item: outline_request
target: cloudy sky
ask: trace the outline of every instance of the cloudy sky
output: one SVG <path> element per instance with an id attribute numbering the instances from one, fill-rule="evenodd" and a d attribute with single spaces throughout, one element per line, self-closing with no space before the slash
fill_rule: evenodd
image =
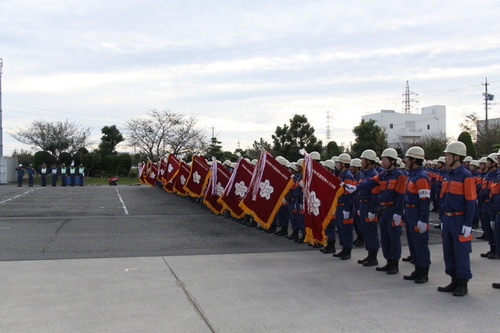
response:
<path id="1" fill-rule="evenodd" d="M 124 120 L 141 116 L 150 109 L 166 109 L 187 115 L 198 115 L 198 125 L 211 134 L 212 126 L 225 151 L 249 147 L 261 137 L 270 142 L 276 126 L 282 126 L 295 114 L 305 114 L 316 130 L 316 135 L 325 142 L 328 110 L 333 141 L 347 145 L 354 139 L 352 131 L 363 115 L 385 109 L 401 111 L 406 81 L 410 82 L 410 89 L 418 94 L 416 108 L 438 104 L 447 106 L 447 135 L 456 136 L 465 115 L 474 112 L 484 115 L 482 95 L 486 76 L 490 83 L 489 92 L 500 98 L 500 3 L 496 1 L 421 0 L 417 1 L 289 1 L 257 0 L 247 2 L 223 0 L 198 1 L 144 0 L 96 1 L 48 0 L 2 0 L 0 4 L 0 56 L 4 62 L 2 80 L 4 155 L 9 157 L 14 149 L 27 148 L 8 134 L 36 119 L 70 121 L 93 129 L 93 139 L 98 143 L 102 126 L 116 124 L 126 136 Z M 500 106 L 493 106 L 488 117 L 500 117 Z M 119 150 L 129 149 L 123 144 Z"/>

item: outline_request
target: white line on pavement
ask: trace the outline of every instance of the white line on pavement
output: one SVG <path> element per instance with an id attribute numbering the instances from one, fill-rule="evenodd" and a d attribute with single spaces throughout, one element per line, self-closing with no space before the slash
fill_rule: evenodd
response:
<path id="1" fill-rule="evenodd" d="M 124 214 L 126 215 L 130 214 L 129 213 L 124 201 L 121 196 L 116 186 L 114 186 L 115 189 L 117 193 L 119 199 L 122 204 L 122 206 L 124 210 Z"/>
<path id="2" fill-rule="evenodd" d="M 36 189 L 32 189 L 30 190 L 29 190 L 21 194 L 19 194 L 15 196 L 4 200 L 0 202 L 0 204 L 2 204 L 9 201 L 17 198 L 21 196 L 31 192 L 35 190 Z"/>

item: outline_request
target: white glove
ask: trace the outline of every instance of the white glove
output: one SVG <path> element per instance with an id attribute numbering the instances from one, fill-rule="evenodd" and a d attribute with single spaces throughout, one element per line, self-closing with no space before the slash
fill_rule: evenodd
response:
<path id="1" fill-rule="evenodd" d="M 419 221 L 418 220 L 417 226 L 419 230 L 419 233 L 422 234 L 426 232 L 427 230 L 427 223 L 426 223 Z"/>
<path id="2" fill-rule="evenodd" d="M 470 236 L 472 229 L 471 227 L 468 227 L 464 225 L 462 228 L 463 237 L 466 238 Z"/>
<path id="3" fill-rule="evenodd" d="M 493 231 L 494 229 L 495 231 L 495 221 L 491 221 L 490 224 L 490 225 Z"/>
<path id="4" fill-rule="evenodd" d="M 282 205 L 286 205 L 287 204 L 287 200 L 284 198 L 283 197 Z"/>
<path id="5" fill-rule="evenodd" d="M 397 214 L 394 214 L 393 216 L 393 220 L 395 225 L 398 226 L 401 224 L 401 215 Z"/>
<path id="6" fill-rule="evenodd" d="M 345 184 L 346 191 L 349 193 L 352 193 L 356 191 L 357 189 L 357 187 L 353 185 L 349 184 Z"/>
<path id="7" fill-rule="evenodd" d="M 371 222 L 372 221 L 375 219 L 376 215 L 375 213 L 368 212 L 368 218 Z"/>
<path id="8" fill-rule="evenodd" d="M 343 219 L 345 220 L 349 219 L 350 212 L 349 211 L 345 211 L 344 209 L 343 214 Z"/>
<path id="9" fill-rule="evenodd" d="M 357 209 L 356 213 L 359 217 L 360 214 L 360 211 L 358 210 Z"/>
<path id="10" fill-rule="evenodd" d="M 304 185 L 303 181 L 299 181 L 299 185 L 300 187 L 304 187 Z"/>

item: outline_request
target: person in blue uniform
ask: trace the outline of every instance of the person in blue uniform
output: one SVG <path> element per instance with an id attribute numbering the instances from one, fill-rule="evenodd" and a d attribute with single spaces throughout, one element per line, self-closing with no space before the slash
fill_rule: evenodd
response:
<path id="1" fill-rule="evenodd" d="M 23 179 L 25 171 L 25 170 L 22 165 L 23 164 L 19 164 L 15 169 L 17 173 L 17 177 L 18 187 L 22 187 Z"/>
<path id="2" fill-rule="evenodd" d="M 444 152 L 445 154 L 446 164 L 449 168 L 449 172 L 444 176 L 440 194 L 440 214 L 442 217 L 442 232 L 443 252 L 445 264 L 445 273 L 451 277 L 451 283 L 443 287 L 438 287 L 438 291 L 443 292 L 452 292 L 454 296 L 465 296 L 468 292 L 468 282 L 472 277 L 470 265 L 470 260 L 472 233 L 472 221 L 474 217 L 476 195 L 474 179 L 469 171 L 463 166 L 462 162 L 466 155 L 466 147 L 464 143 L 456 141 L 448 144 Z"/>
<path id="3" fill-rule="evenodd" d="M 74 164 L 71 164 L 69 170 L 70 182 L 70 186 L 75 186 L 75 182 L 76 172 L 77 172 L 75 167 Z"/>
<path id="4" fill-rule="evenodd" d="M 61 177 L 61 184 L 62 186 L 66 186 L 67 168 L 65 165 L 65 163 L 62 163 L 59 168 L 59 173 Z"/>
<path id="5" fill-rule="evenodd" d="M 41 186 L 44 187 L 47 185 L 47 176 L 49 171 L 45 163 L 41 163 L 43 164 L 39 167 L 38 172 L 40 174 L 41 178 Z"/>
<path id="6" fill-rule="evenodd" d="M 431 263 L 430 258 L 430 252 L 428 244 L 429 238 L 428 226 L 429 218 L 429 211 L 431 191 L 431 186 L 429 174 L 422 166 L 425 156 L 424 150 L 420 147 L 415 146 L 408 149 L 404 160 L 408 174 L 404 199 L 405 212 L 404 217 L 406 228 L 407 239 L 411 257 L 415 267 L 414 271 L 409 275 L 404 276 L 404 280 L 411 280 L 418 284 L 427 283 L 429 268 Z"/>
<path id="7" fill-rule="evenodd" d="M 33 187 L 34 183 L 34 180 L 35 170 L 32 166 L 31 164 L 26 168 L 26 172 L 28 173 L 28 185 L 29 187 Z"/>
<path id="8" fill-rule="evenodd" d="M 381 242 L 383 254 L 387 261 L 386 265 L 380 267 L 376 267 L 376 270 L 385 272 L 390 275 L 399 273 L 399 260 L 401 256 L 402 213 L 403 209 L 403 199 L 406 183 L 406 178 L 401 170 L 395 166 L 398 156 L 396 150 L 392 148 L 387 148 L 382 154 L 381 164 L 385 171 L 372 178 L 364 180 L 356 186 L 346 185 L 347 192 L 367 190 L 379 186 L 379 192 L 378 199 L 380 215 L 380 224 Z"/>
<path id="9" fill-rule="evenodd" d="M 358 191 L 357 193 L 360 202 L 359 209 L 360 218 L 363 224 L 363 228 L 365 248 L 368 252 L 368 254 L 366 258 L 358 260 L 358 264 L 361 264 L 366 267 L 374 266 L 378 265 L 377 257 L 380 246 L 378 227 L 379 222 L 377 209 L 378 205 L 379 186 L 376 186 L 372 188 Z M 378 174 L 375 162 L 377 158 L 375 151 L 369 149 L 364 151 L 361 156 L 361 163 L 363 171 L 360 178 L 357 183 L 360 183 L 367 179 L 375 178 Z"/>
<path id="10" fill-rule="evenodd" d="M 79 164 L 78 169 L 77 167 L 77 172 L 79 179 L 79 186 L 84 186 L 85 170 L 83 164 Z"/>
<path id="11" fill-rule="evenodd" d="M 54 186 L 55 187 L 57 183 L 58 173 L 58 169 L 56 165 L 54 163 L 51 167 L 49 173 L 50 171 L 51 176 L 52 186 Z"/>

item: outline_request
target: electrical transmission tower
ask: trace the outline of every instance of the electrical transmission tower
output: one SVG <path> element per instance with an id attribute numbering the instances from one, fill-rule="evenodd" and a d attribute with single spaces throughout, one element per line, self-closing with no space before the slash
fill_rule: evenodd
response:
<path id="1" fill-rule="evenodd" d="M 402 94 L 403 98 L 404 96 L 404 101 L 402 102 L 404 106 L 404 109 L 403 109 L 405 113 L 411 113 L 411 108 L 412 110 L 411 103 L 418 103 L 418 101 L 411 98 L 411 96 L 418 96 L 418 94 L 410 91 L 409 87 L 409 83 L 407 80 L 406 84 L 406 88 L 405 93 Z"/>
<path id="2" fill-rule="evenodd" d="M 326 137 L 327 143 L 330 142 L 331 137 L 330 120 L 330 113 L 331 112 L 327 111 L 327 118 L 326 133 Z"/>

